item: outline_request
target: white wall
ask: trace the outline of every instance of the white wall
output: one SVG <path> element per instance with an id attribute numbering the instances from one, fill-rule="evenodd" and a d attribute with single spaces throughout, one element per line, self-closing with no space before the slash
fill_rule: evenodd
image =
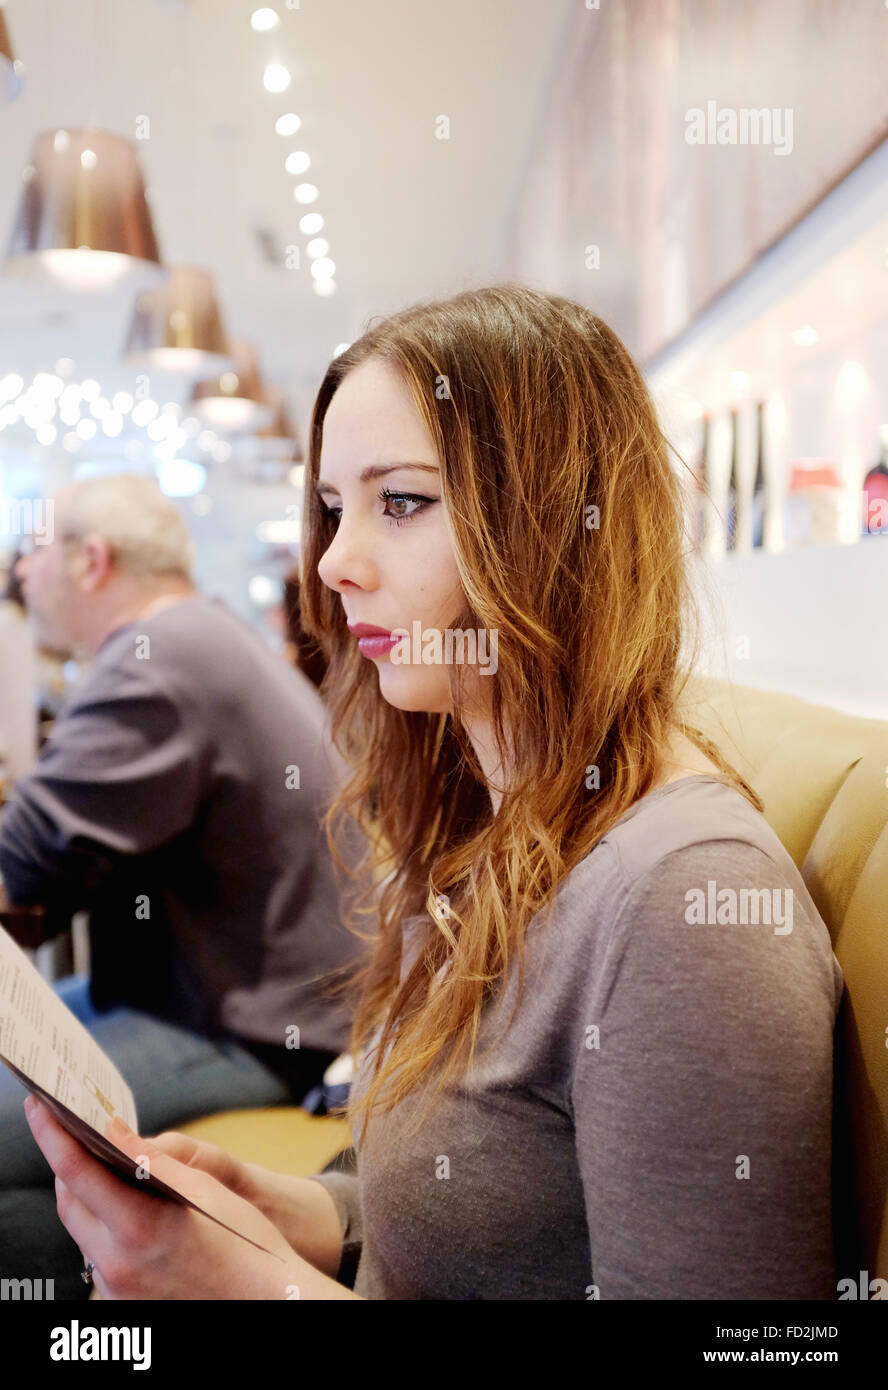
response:
<path id="1" fill-rule="evenodd" d="M 698 560 L 693 567 L 701 612 L 702 649 L 698 669 L 705 674 L 764 689 L 779 690 L 856 715 L 888 719 L 888 534 L 863 538 L 858 544 L 815 547 L 790 553 L 731 554 L 704 567 Z"/>

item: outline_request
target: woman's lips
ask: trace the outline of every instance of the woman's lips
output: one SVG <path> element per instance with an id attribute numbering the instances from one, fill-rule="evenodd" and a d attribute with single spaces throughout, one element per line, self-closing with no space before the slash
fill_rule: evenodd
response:
<path id="1" fill-rule="evenodd" d="M 378 634 L 359 638 L 358 643 L 361 653 L 371 659 L 386 656 L 390 650 L 398 644 L 400 638 L 389 635 Z"/>

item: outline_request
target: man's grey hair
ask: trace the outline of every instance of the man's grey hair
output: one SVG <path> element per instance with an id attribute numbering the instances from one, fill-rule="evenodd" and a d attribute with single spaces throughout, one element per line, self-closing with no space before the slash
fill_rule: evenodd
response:
<path id="1" fill-rule="evenodd" d="M 82 541 L 91 532 L 107 540 L 115 563 L 125 575 L 142 579 L 171 575 L 192 579 L 193 545 L 186 525 L 175 504 L 162 493 L 156 480 L 150 477 L 131 474 L 102 476 L 78 481 L 65 491 L 58 521 L 64 537 Z"/>

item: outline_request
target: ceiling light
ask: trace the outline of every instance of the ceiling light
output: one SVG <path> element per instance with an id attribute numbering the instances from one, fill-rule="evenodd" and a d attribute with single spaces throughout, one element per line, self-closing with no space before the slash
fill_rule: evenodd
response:
<path id="1" fill-rule="evenodd" d="M 64 383 L 60 377 L 51 373 L 39 372 L 34 377 L 31 387 L 31 391 L 38 396 L 42 395 L 54 399 L 60 396 L 64 388 Z"/>
<path id="2" fill-rule="evenodd" d="M 299 222 L 299 229 L 303 234 L 311 236 L 321 231 L 324 225 L 324 219 L 322 215 L 316 212 L 304 214 Z"/>
<path id="3" fill-rule="evenodd" d="M 336 357 L 349 348 L 351 344 L 347 342 L 343 342 L 337 344 L 333 352 L 333 357 Z"/>
<path id="4" fill-rule="evenodd" d="M 311 162 L 310 156 L 304 151 L 295 151 L 288 156 L 285 162 L 285 168 L 287 172 L 294 175 L 298 175 L 307 171 L 310 166 Z"/>
<path id="5" fill-rule="evenodd" d="M 150 399 L 143 399 L 134 406 L 132 413 L 132 422 L 139 427 L 146 427 L 154 419 L 158 412 L 159 408 L 157 403 Z"/>
<path id="6" fill-rule="evenodd" d="M 820 336 L 817 330 L 812 325 L 804 325 L 793 331 L 792 336 L 793 342 L 797 345 L 805 347 L 814 345 L 819 342 Z"/>
<path id="7" fill-rule="evenodd" d="M 268 32 L 278 27 L 280 20 L 275 10 L 269 7 L 261 7 L 253 12 L 251 16 L 251 26 L 255 32 Z"/>
<path id="8" fill-rule="evenodd" d="M 294 190 L 294 197 L 296 201 L 302 204 L 306 204 L 314 202 L 319 197 L 319 192 L 316 186 L 310 183 L 303 183 L 296 186 Z"/>
<path id="9" fill-rule="evenodd" d="M 306 247 L 306 251 L 308 255 L 312 259 L 325 256 L 329 249 L 329 242 L 324 238 L 318 237 L 309 242 Z"/>
<path id="10" fill-rule="evenodd" d="M 281 93 L 289 87 L 291 80 L 290 72 L 282 64 L 269 64 L 265 70 L 263 80 L 266 90 L 272 93 Z"/>
<path id="11" fill-rule="evenodd" d="M 135 370 L 167 370 L 194 376 L 211 376 L 221 372 L 233 364 L 216 297 L 214 280 L 206 270 L 191 266 L 178 266 L 171 269 L 168 282 L 157 290 L 140 296 L 135 307 L 124 352 L 124 361 Z"/>
<path id="12" fill-rule="evenodd" d="M 335 280 L 331 278 L 325 279 L 313 279 L 313 289 L 319 295 L 325 297 L 331 296 L 336 291 L 336 284 Z"/>
<path id="13" fill-rule="evenodd" d="M 250 436 L 241 437 L 236 443 L 236 460 L 240 463 L 254 464 L 275 461 L 285 465 L 294 464 L 301 460 L 303 455 L 297 430 L 291 418 L 283 391 L 279 388 L 270 385 L 265 392 L 267 403 L 273 408 L 273 418 L 267 427 Z"/>
<path id="14" fill-rule="evenodd" d="M 287 113 L 280 116 L 275 123 L 275 129 L 278 134 L 285 137 L 291 136 L 298 132 L 301 126 L 301 120 L 299 116 L 294 113 Z"/>
<path id="15" fill-rule="evenodd" d="M 860 362 L 852 359 L 844 362 L 839 370 L 834 387 L 834 401 L 839 408 L 846 411 L 856 410 L 861 406 L 870 388 L 870 378 L 866 370 Z"/>
<path id="16" fill-rule="evenodd" d="M 262 544 L 271 545 L 294 545 L 299 543 L 301 538 L 301 526 L 292 520 L 276 518 L 258 523 L 255 532 L 257 538 Z"/>
<path id="17" fill-rule="evenodd" d="M 34 139 L 28 164 L 31 175 L 23 181 L 5 265 L 5 273 L 43 283 L 61 284 L 65 289 L 90 291 L 122 287 L 138 289 L 157 284 L 165 275 L 145 191 L 135 142 L 119 135 L 93 129 L 44 131 Z"/>
<path id="18" fill-rule="evenodd" d="M 310 269 L 311 275 L 316 279 L 320 280 L 329 279 L 334 276 L 336 267 L 334 261 L 328 257 L 319 257 L 312 262 Z"/>
<path id="19" fill-rule="evenodd" d="M 0 401 L 6 400 L 10 400 L 18 396 L 23 389 L 24 385 L 23 379 L 19 374 L 12 373 L 0 380 Z"/>
<path id="20" fill-rule="evenodd" d="M 207 472 L 204 466 L 197 462 L 180 458 L 169 458 L 161 461 L 157 466 L 156 473 L 161 491 L 168 497 L 192 497 L 203 491 L 206 482 Z"/>
<path id="21" fill-rule="evenodd" d="M 233 340 L 231 349 L 238 371 L 225 373 L 221 377 L 196 383 L 192 393 L 193 412 L 205 422 L 226 432 L 253 432 L 270 424 L 273 415 L 260 374 L 257 355 L 251 344 L 242 340 Z"/>
<path id="22" fill-rule="evenodd" d="M 103 431 L 105 435 L 112 438 L 117 436 L 121 433 L 123 426 L 123 416 L 118 412 L 110 409 L 103 417 L 101 422 Z"/>
<path id="23" fill-rule="evenodd" d="M 257 607 L 267 607 L 281 600 L 281 584 L 279 580 L 266 575 L 254 575 L 250 580 L 248 586 L 248 593 L 251 600 Z"/>
<path id="24" fill-rule="evenodd" d="M 0 105 L 4 105 L 14 100 L 21 90 L 24 65 L 15 58 L 11 42 L 2 11 L 0 6 Z"/>

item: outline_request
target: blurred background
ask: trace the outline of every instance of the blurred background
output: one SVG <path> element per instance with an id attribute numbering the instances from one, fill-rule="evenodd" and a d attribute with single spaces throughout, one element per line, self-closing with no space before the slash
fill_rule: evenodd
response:
<path id="1" fill-rule="evenodd" d="M 707 608 L 703 669 L 856 713 L 888 717 L 888 189 L 888 8 L 878 0 L 537 0 L 295 0 L 261 8 L 238 0 L 7 0 L 0 13 L 0 573 L 8 573 L 24 533 L 38 530 L 40 498 L 73 477 L 124 469 L 153 473 L 182 509 L 197 543 L 198 581 L 284 647 L 286 578 L 298 563 L 304 449 L 312 402 L 327 364 L 375 318 L 415 302 L 506 279 L 567 295 L 598 311 L 626 341 L 649 381 L 686 490 L 695 571 Z M 42 672 L 48 713 L 78 669 L 62 659 Z M 21 673 L 28 653 L 7 643 L 0 658 Z"/>

